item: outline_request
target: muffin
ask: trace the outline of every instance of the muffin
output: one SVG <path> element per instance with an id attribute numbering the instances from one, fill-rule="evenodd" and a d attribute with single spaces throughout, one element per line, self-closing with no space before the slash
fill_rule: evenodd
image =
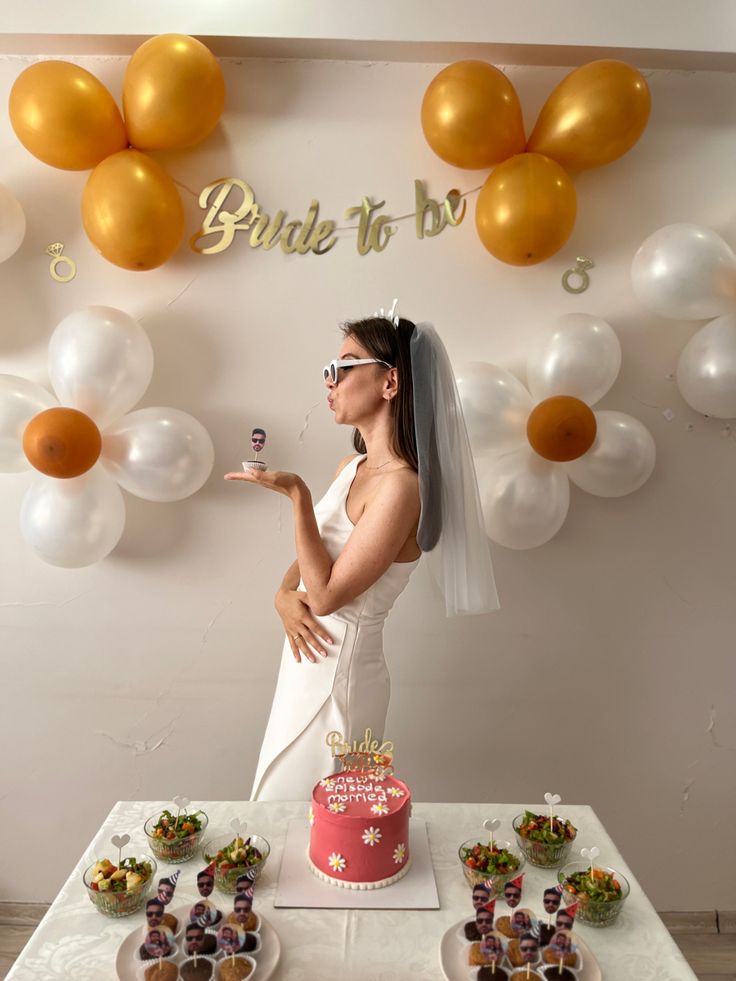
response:
<path id="1" fill-rule="evenodd" d="M 511 916 L 505 915 L 497 918 L 495 922 L 495 929 L 505 936 L 514 939 L 516 935 L 511 926 Z"/>
<path id="2" fill-rule="evenodd" d="M 176 981 L 178 974 L 178 970 L 175 964 L 168 961 L 161 961 L 163 962 L 153 964 L 144 970 L 144 975 L 145 981 Z"/>
<path id="3" fill-rule="evenodd" d="M 183 962 L 179 967 L 179 971 L 182 981 L 210 981 L 213 973 L 213 963 L 207 959 L 202 957 L 198 957 L 195 965 L 194 959 L 189 959 Z"/>
<path id="4" fill-rule="evenodd" d="M 544 977 L 550 981 L 576 981 L 576 976 L 572 971 L 565 967 L 563 967 L 561 972 L 558 967 L 551 967 L 547 966 L 542 972 Z"/>
<path id="5" fill-rule="evenodd" d="M 218 966 L 217 977 L 218 981 L 241 981 L 249 976 L 252 971 L 252 965 L 249 959 L 235 956 L 234 958 L 228 957 L 220 962 Z"/>
<path id="6" fill-rule="evenodd" d="M 508 977 L 507 971 L 497 966 L 494 973 L 492 966 L 484 966 L 479 968 L 476 977 L 478 981 L 507 981 Z"/>

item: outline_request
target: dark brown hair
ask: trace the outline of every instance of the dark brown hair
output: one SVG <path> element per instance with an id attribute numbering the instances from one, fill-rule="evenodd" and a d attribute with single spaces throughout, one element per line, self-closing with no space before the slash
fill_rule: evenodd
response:
<path id="1" fill-rule="evenodd" d="M 371 356 L 386 362 L 397 369 L 398 389 L 396 397 L 391 401 L 394 423 L 392 443 L 392 451 L 414 470 L 418 471 L 418 459 L 414 420 L 414 397 L 411 366 L 410 345 L 415 329 L 414 323 L 401 317 L 397 328 L 393 322 L 384 317 L 372 317 L 343 324 L 341 328 L 344 338 L 354 338 Z M 366 445 L 358 429 L 353 433 L 353 445 L 357 452 L 366 453 Z"/>

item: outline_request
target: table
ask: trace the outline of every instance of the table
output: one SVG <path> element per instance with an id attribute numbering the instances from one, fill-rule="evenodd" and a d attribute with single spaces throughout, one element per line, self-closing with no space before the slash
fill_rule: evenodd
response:
<path id="1" fill-rule="evenodd" d="M 249 830 L 267 837 L 273 850 L 259 882 L 255 907 L 277 929 L 282 945 L 282 958 L 273 981 L 405 981 L 428 981 L 442 978 L 438 952 L 441 935 L 464 915 L 473 916 L 469 890 L 459 867 L 458 844 L 476 835 L 483 839 L 483 820 L 493 816 L 502 820 L 496 838 L 513 838 L 511 820 L 528 805 L 498 804 L 414 803 L 413 815 L 426 821 L 441 906 L 440 910 L 368 911 L 275 909 L 273 903 L 288 820 L 306 815 L 307 804 L 291 802 L 204 802 L 196 804 L 209 814 L 211 833 L 227 832 L 230 818 L 247 819 Z M 8 975 L 8 981 L 114 981 L 116 949 L 131 929 L 146 922 L 143 911 L 119 920 L 102 917 L 90 903 L 82 882 L 82 871 L 99 857 L 115 857 L 109 838 L 116 833 L 132 835 L 127 854 L 147 852 L 143 825 L 146 818 L 169 805 L 165 802 L 120 802 L 115 805 Z M 577 924 L 576 929 L 595 954 L 607 981 L 692 981 L 696 978 L 592 809 L 584 805 L 564 805 L 564 813 L 579 830 L 578 845 L 600 847 L 600 862 L 621 870 L 631 882 L 631 894 L 616 925 L 601 930 Z M 554 884 L 554 872 L 526 866 L 523 904 L 541 909 L 542 887 Z M 196 873 L 204 865 L 196 859 L 183 865 L 174 901 L 177 905 L 196 898 Z"/>

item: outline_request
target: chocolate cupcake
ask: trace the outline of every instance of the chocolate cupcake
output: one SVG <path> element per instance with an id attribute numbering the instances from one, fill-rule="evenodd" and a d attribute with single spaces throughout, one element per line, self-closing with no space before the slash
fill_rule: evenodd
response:
<path id="1" fill-rule="evenodd" d="M 504 969 L 497 966 L 494 973 L 492 966 L 484 966 L 479 968 L 476 977 L 478 981 L 507 981 L 508 977 L 508 972 Z"/>
<path id="2" fill-rule="evenodd" d="M 184 961 L 179 968 L 180 978 L 184 981 L 210 981 L 213 975 L 214 967 L 213 962 L 204 957 L 197 957 L 196 964 L 193 958 Z"/>

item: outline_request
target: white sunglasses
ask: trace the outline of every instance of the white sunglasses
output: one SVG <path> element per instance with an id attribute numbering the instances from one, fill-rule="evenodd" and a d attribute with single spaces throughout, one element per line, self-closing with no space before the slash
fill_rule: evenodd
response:
<path id="1" fill-rule="evenodd" d="M 362 365 L 375 363 L 384 365 L 387 369 L 394 367 L 381 359 L 373 358 L 368 359 L 334 359 L 327 365 L 323 369 L 324 381 L 330 380 L 333 384 L 337 384 L 339 379 L 338 374 L 339 369 Z"/>

